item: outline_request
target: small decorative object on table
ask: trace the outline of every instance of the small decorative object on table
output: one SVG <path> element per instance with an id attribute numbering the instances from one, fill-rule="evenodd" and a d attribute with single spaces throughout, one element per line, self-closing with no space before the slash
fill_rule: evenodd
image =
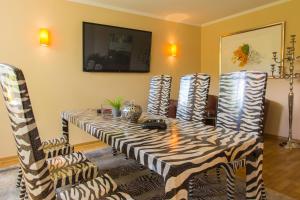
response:
<path id="1" fill-rule="evenodd" d="M 112 117 L 112 109 L 110 108 L 103 107 L 101 104 L 101 110 L 100 108 L 101 112 L 100 113 L 103 118 L 111 119 Z M 99 112 L 98 113 L 99 115 Z"/>
<path id="2" fill-rule="evenodd" d="M 165 130 L 167 129 L 167 125 L 165 121 L 166 120 L 160 119 L 149 119 L 144 122 L 143 123 L 142 128 L 145 129 L 152 129 Z"/>
<path id="3" fill-rule="evenodd" d="M 112 113 L 113 117 L 120 117 L 121 115 L 121 111 L 122 101 L 123 103 L 122 97 L 117 97 L 113 100 L 111 100 L 107 99 L 107 103 L 112 107 Z"/>
<path id="4" fill-rule="evenodd" d="M 287 141 L 280 144 L 282 146 L 287 149 L 300 148 L 300 144 L 294 140 L 293 141 L 292 132 L 293 114 L 293 110 L 294 94 L 293 89 L 294 79 L 300 78 L 300 73 L 295 73 L 294 70 L 294 62 L 299 59 L 300 59 L 300 56 L 296 57 L 295 55 L 295 51 L 296 35 L 291 35 L 291 42 L 290 40 L 291 46 L 287 48 L 286 57 L 282 60 L 278 59 L 277 54 L 277 52 L 273 52 L 273 59 L 275 63 L 280 64 L 277 66 L 274 64 L 271 65 L 272 77 L 275 78 L 281 78 L 288 79 L 290 87 L 289 88 L 288 100 L 289 110 L 289 132 L 288 139 Z M 283 65 L 285 61 L 289 64 L 289 73 L 283 75 L 283 77 L 279 76 L 275 76 L 274 73 L 276 71 L 275 66 L 279 72 L 278 74 L 280 74 L 283 69 Z"/>
<path id="5" fill-rule="evenodd" d="M 129 120 L 130 122 L 137 123 L 137 122 L 140 117 L 142 113 L 142 107 L 138 105 L 136 105 L 132 102 L 125 104 L 124 105 L 121 112 L 122 116 L 125 120 Z"/>

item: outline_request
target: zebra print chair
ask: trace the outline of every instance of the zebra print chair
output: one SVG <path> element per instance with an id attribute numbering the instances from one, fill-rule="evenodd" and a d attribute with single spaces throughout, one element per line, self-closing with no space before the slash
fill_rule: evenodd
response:
<path id="1" fill-rule="evenodd" d="M 216 127 L 224 128 L 252 133 L 256 133 L 261 136 L 263 133 L 264 106 L 267 78 L 267 73 L 259 72 L 241 71 L 243 72 L 236 72 L 221 75 L 220 84 L 217 113 Z M 245 160 L 239 160 L 224 166 L 223 167 L 227 175 L 227 185 L 228 199 L 234 199 L 235 183 L 235 172 L 240 168 L 245 166 Z"/>
<path id="2" fill-rule="evenodd" d="M 67 156 L 60 156 L 47 160 L 39 135 L 34 116 L 24 76 L 21 70 L 12 66 L 4 64 L 0 64 L 0 84 L 2 88 L 5 103 L 9 116 L 17 148 L 17 152 L 23 175 L 20 195 L 20 199 L 28 199 L 37 200 L 48 199 L 46 200 L 63 199 L 67 200 L 74 199 L 98 199 L 107 194 L 107 198 L 116 199 L 133 199 L 128 195 L 121 192 L 112 193 L 117 189 L 116 183 L 106 174 L 98 177 L 98 169 L 96 165 L 92 163 L 81 153 L 74 153 Z M 75 184 L 86 180 L 90 181 L 77 185 L 68 189 L 56 192 L 56 189 L 63 186 Z M 113 195 L 111 198 L 109 195 Z"/>
<path id="3" fill-rule="evenodd" d="M 187 75 L 182 77 L 180 82 L 180 86 L 176 118 L 181 120 L 196 121 L 203 121 L 206 107 L 207 103 L 209 89 L 210 81 L 210 76 L 206 74 L 197 73 L 195 74 Z"/>
<path id="4" fill-rule="evenodd" d="M 50 159 L 61 155 L 68 155 L 74 153 L 74 146 L 72 146 L 69 144 L 64 136 L 61 136 L 63 137 L 51 139 L 47 141 L 43 141 L 42 143 L 42 147 L 46 157 L 46 159 Z M 20 166 L 18 172 L 16 186 L 17 188 L 21 186 L 22 176 L 22 170 Z"/>
<path id="5" fill-rule="evenodd" d="M 172 77 L 168 75 L 159 75 L 151 78 L 150 84 L 150 88 L 148 100 L 147 112 L 150 114 L 154 115 L 167 116 L 168 112 L 169 101 L 171 88 Z"/>
<path id="6" fill-rule="evenodd" d="M 57 156 L 64 155 L 68 155 L 74 153 L 74 146 L 73 146 L 69 144 L 68 135 L 63 135 L 63 136 L 56 138 L 51 139 L 46 141 L 42 141 L 42 147 L 44 152 L 47 159 L 53 158 Z M 22 170 L 20 166 L 18 172 L 16 186 L 17 188 L 21 186 L 22 174 Z"/>
<path id="7" fill-rule="evenodd" d="M 63 131 L 63 133 L 61 137 L 54 138 L 44 141 L 42 141 L 42 147 L 46 157 L 48 159 L 58 156 L 63 155 L 68 155 L 74 153 L 74 146 L 69 144 L 69 134 Z M 20 166 L 18 172 L 16 186 L 17 188 L 21 186 L 22 174 L 22 170 Z M 64 123 L 63 126 L 64 128 Z"/>

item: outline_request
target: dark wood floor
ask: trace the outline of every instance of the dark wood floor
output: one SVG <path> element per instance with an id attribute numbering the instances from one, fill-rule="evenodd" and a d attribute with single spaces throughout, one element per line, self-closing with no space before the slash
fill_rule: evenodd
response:
<path id="1" fill-rule="evenodd" d="M 296 199 L 300 199 L 300 149 L 288 150 L 281 148 L 278 144 L 282 141 L 275 137 L 270 136 L 266 136 L 265 141 L 264 162 L 263 175 L 266 187 L 274 190 Z M 75 150 L 79 150 L 83 151 L 86 150 L 90 150 L 106 146 L 102 143 L 98 142 L 94 142 L 86 144 L 77 146 Z M 0 168 L 9 166 L 17 163 L 17 159 L 16 158 L 0 162 Z M 245 171 L 240 171 L 238 176 L 244 176 Z"/>
<path id="2" fill-rule="evenodd" d="M 300 149 L 287 150 L 283 148 L 278 145 L 281 141 L 277 138 L 272 137 L 268 135 L 265 139 L 265 144 L 263 176 L 264 177 L 265 185 L 269 188 L 285 194 L 296 199 L 300 199 Z"/>

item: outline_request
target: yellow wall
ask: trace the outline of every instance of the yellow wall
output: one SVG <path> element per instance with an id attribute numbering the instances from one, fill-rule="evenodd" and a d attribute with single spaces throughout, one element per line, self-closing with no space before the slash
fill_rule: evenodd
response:
<path id="1" fill-rule="evenodd" d="M 38 125 L 42 139 L 50 138 L 60 133 L 60 112 L 67 109 L 74 109 L 94 107 L 99 107 L 105 98 L 111 98 L 120 95 L 127 99 L 133 99 L 139 104 L 145 106 L 147 101 L 148 85 L 149 78 L 156 74 L 168 73 L 174 77 L 172 91 L 172 97 L 177 98 L 179 77 L 185 73 L 199 72 L 201 63 L 201 71 L 212 75 L 211 94 L 218 94 L 219 39 L 221 35 L 282 21 L 287 21 L 287 34 L 298 34 L 297 55 L 300 55 L 300 28 L 299 24 L 300 14 L 300 1 L 296 0 L 203 27 L 194 27 L 115 11 L 78 4 L 62 0 L 28 0 L 24 1 L 12 0 L 9 1 L 0 1 L 0 62 L 10 63 L 23 69 L 26 77 Z M 151 59 L 151 72 L 146 74 L 128 73 L 82 73 L 82 21 L 86 21 L 146 30 L 153 32 Z M 288 111 L 287 104 L 288 82 L 284 80 L 268 80 L 267 97 L 271 102 L 267 123 L 267 132 L 275 135 L 286 136 L 288 128 Z M 7 115 L 2 98 L 0 98 L 0 134 L 1 138 L 0 157 L 15 155 L 15 148 Z M 300 84 L 298 80 L 295 85 L 295 107 L 294 130 L 296 138 L 300 139 L 300 121 L 300 92 Z M 51 30 L 52 43 L 49 49 L 38 45 L 38 30 L 42 27 L 47 27 Z M 75 127 L 71 127 L 71 140 L 73 144 L 94 140 Z M 177 59 L 171 59 L 165 55 L 165 47 L 170 42 L 177 42 L 180 51 Z M 296 65 L 300 70 L 299 63 Z"/>
<path id="2" fill-rule="evenodd" d="M 177 96 L 179 77 L 185 73 L 200 72 L 201 31 L 199 27 L 172 23 L 161 20 L 78 4 L 63 0 L 28 0 L 24 1 L 16 0 L 0 0 L 0 62 L 10 63 L 21 68 L 26 76 L 35 115 L 42 139 L 50 138 L 60 133 L 60 112 L 67 109 L 75 109 L 97 107 L 107 98 L 111 98 L 120 95 L 127 99 L 134 99 L 136 103 L 146 106 L 149 78 L 154 75 L 166 73 L 173 76 L 172 98 Z M 86 21 L 152 31 L 153 35 L 151 58 L 151 72 L 142 74 L 132 73 L 82 73 L 82 21 Z M 16 152 L 6 110 L 1 96 L 0 101 L 0 157 L 11 156 Z M 49 27 L 52 37 L 52 43 L 49 49 L 38 45 L 38 30 L 42 27 Z M 172 41 L 177 43 L 181 54 L 175 59 L 171 59 L 166 56 L 164 50 L 167 43 Z M 79 130 L 72 128 L 71 141 L 74 144 L 88 141 L 94 138 L 85 136 Z"/>
<path id="3" fill-rule="evenodd" d="M 237 17 L 206 26 L 201 28 L 201 71 L 212 75 L 212 82 L 211 93 L 216 94 L 218 93 L 219 60 L 219 37 L 230 33 L 262 26 L 278 22 L 285 21 L 287 22 L 286 32 L 287 36 L 285 41 L 289 43 L 289 34 L 297 34 L 298 38 L 297 48 L 297 55 L 300 55 L 300 28 L 299 24 L 300 14 L 299 10 L 300 6 L 300 0 L 294 0 L 289 2 Z M 288 130 L 288 109 L 287 105 L 288 81 L 284 80 L 276 80 L 268 79 L 267 98 L 271 100 L 270 108 L 267 117 L 266 133 L 282 136 L 287 136 Z M 300 139 L 300 94 L 300 82 L 296 80 L 294 91 L 295 91 L 294 124 L 294 137 Z M 300 73 L 299 61 L 296 67 Z"/>

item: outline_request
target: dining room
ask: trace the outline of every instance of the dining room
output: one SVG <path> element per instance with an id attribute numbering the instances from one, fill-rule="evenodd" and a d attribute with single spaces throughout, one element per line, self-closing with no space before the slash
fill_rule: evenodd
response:
<path id="1" fill-rule="evenodd" d="M 300 36 L 299 19 L 300 0 L 190 0 L 186 1 L 170 0 L 155 2 L 148 0 L 116 0 L 112 1 L 98 0 L 11 0 L 0 2 L 0 23 L 2 28 L 0 35 L 0 136 L 0 199 L 40 200 L 44 199 L 71 200 L 137 200 L 180 199 L 199 200 L 211 199 L 284 200 L 300 199 L 300 123 L 299 85 L 300 71 Z"/>

